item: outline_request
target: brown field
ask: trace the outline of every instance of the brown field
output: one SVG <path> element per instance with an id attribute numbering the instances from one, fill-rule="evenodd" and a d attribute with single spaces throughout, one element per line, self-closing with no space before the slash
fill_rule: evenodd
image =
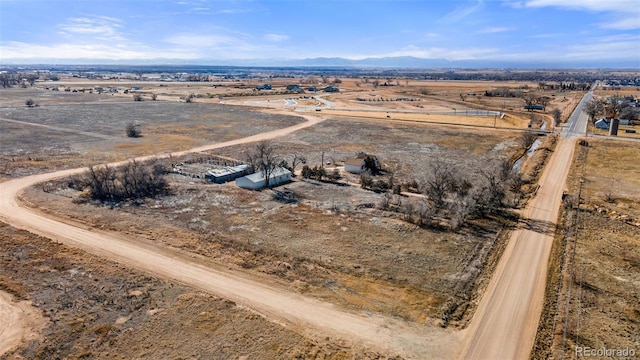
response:
<path id="1" fill-rule="evenodd" d="M 164 153 L 188 149 L 196 146 L 229 140 L 289 126 L 302 122 L 303 118 L 255 111 L 249 108 L 227 106 L 215 104 L 164 102 L 159 101 L 107 103 L 97 102 L 87 94 L 77 93 L 43 92 L 27 89 L 31 91 L 28 95 L 38 103 L 47 93 L 64 94 L 63 98 L 70 98 L 74 101 L 29 108 L 23 106 L 0 106 L 0 177 L 22 176 L 35 173 L 127 159 L 135 156 Z M 125 136 L 125 125 L 130 122 L 140 124 L 142 137 L 133 139 Z M 21 89 L 0 90 L 0 96 L 7 98 L 21 98 L 25 92 Z M 104 94 L 95 97 L 110 97 Z"/>
<path id="2" fill-rule="evenodd" d="M 640 127 L 632 125 L 619 125 L 617 137 L 624 138 L 631 138 L 640 139 Z M 609 136 L 609 130 L 599 129 L 589 123 L 589 133 L 590 133 L 602 136 Z M 627 129 L 636 131 L 636 133 L 625 133 L 626 128 Z"/>
<path id="3" fill-rule="evenodd" d="M 564 227 L 557 236 L 554 254 L 551 261 L 557 273 L 562 271 L 562 276 L 556 278 L 551 274 L 555 285 L 548 287 L 548 301 L 543 319 L 548 319 L 540 329 L 538 347 L 535 354 L 535 358 L 545 358 L 550 354 L 557 358 L 564 356 L 575 357 L 575 346 L 616 349 L 640 349 L 640 268 L 640 196 L 640 181 L 636 175 L 640 172 L 638 147 L 633 143 L 589 139 L 590 146 L 576 148 L 576 157 L 568 183 L 568 192 L 576 198 L 583 178 L 580 208 L 565 208 L 563 220 Z M 559 297 L 555 292 L 549 293 L 559 283 Z"/>
<path id="4" fill-rule="evenodd" d="M 616 95 L 621 96 L 626 96 L 630 95 L 636 98 L 640 97 L 640 88 L 636 87 L 630 87 L 626 86 L 614 88 L 602 86 L 600 86 L 594 91 L 594 95 L 605 98 Z"/>
<path id="5" fill-rule="evenodd" d="M 78 359 L 86 358 L 109 359 L 207 358 L 216 359 L 240 358 L 341 359 L 349 358 L 376 359 L 384 354 L 378 354 L 328 339 L 311 339 L 276 324 L 227 300 L 203 293 L 182 285 L 162 280 L 45 239 L 0 223 L 0 290 L 10 292 L 15 298 L 31 300 L 43 314 L 47 320 L 39 338 L 28 341 L 20 348 L 3 355 L 2 359 L 49 359 L 53 358 Z"/>

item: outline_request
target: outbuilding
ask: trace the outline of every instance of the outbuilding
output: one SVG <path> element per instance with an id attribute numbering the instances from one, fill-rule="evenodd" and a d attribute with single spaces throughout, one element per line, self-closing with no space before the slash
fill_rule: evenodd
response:
<path id="1" fill-rule="evenodd" d="M 607 130 L 611 127 L 610 126 L 611 121 L 608 119 L 603 118 L 604 119 L 597 120 L 595 123 L 595 128 Z"/>
<path id="2" fill-rule="evenodd" d="M 360 174 L 366 170 L 366 162 L 364 158 L 350 158 L 352 159 L 347 159 L 344 164 L 344 170 L 350 173 L 356 174 Z"/>
<path id="3" fill-rule="evenodd" d="M 236 185 L 239 187 L 252 190 L 258 190 L 266 187 L 265 175 L 260 171 L 255 173 L 242 177 L 236 179 Z M 269 177 L 269 183 L 271 186 L 275 186 L 291 181 L 292 174 L 288 169 L 280 167 L 276 167 L 272 172 Z"/>
<path id="4" fill-rule="evenodd" d="M 237 179 L 238 178 L 246 175 L 248 170 L 249 166 L 245 164 L 232 167 L 226 166 L 222 168 L 217 168 L 206 171 L 205 175 L 205 179 L 209 182 L 220 184 Z"/>

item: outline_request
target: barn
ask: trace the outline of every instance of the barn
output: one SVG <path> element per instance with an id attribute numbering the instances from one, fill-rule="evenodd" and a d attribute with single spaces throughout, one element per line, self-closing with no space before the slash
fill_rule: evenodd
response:
<path id="1" fill-rule="evenodd" d="M 236 185 L 242 188 L 254 190 L 258 190 L 266 187 L 266 183 L 264 174 L 260 171 L 255 173 L 236 179 Z M 276 186 L 290 181 L 292 176 L 291 172 L 287 169 L 280 167 L 277 168 L 269 175 L 270 180 L 269 182 L 271 186 Z"/>

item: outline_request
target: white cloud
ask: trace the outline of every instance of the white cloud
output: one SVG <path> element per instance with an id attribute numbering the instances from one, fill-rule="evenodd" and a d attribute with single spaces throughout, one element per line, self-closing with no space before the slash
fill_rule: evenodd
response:
<path id="1" fill-rule="evenodd" d="M 628 11 L 633 9 L 631 8 L 637 8 L 637 2 L 633 0 L 527 0 L 524 5 L 527 7 L 546 7 L 553 6 L 574 9 L 578 9 L 594 11 Z"/>
<path id="2" fill-rule="evenodd" d="M 524 3 L 524 7 L 556 7 L 568 9 L 606 13 L 612 18 L 608 21 L 598 24 L 600 27 L 621 30 L 627 30 L 640 29 L 640 4 L 635 0 L 529 0 Z"/>
<path id="3" fill-rule="evenodd" d="M 479 10 L 483 7 L 483 0 L 478 0 L 475 4 L 471 6 L 463 7 L 457 6 L 456 9 L 450 12 L 444 16 L 440 21 L 446 23 L 454 23 L 459 21 L 475 12 Z"/>
<path id="4" fill-rule="evenodd" d="M 513 30 L 513 28 L 505 27 L 488 27 L 490 28 L 486 28 L 479 31 L 479 33 L 483 33 L 487 34 L 492 33 L 497 33 L 509 31 Z"/>
<path id="5" fill-rule="evenodd" d="M 68 38 L 77 38 L 75 39 L 98 37 L 101 39 L 108 41 L 127 41 L 126 37 L 120 31 L 123 27 L 121 20 L 116 18 L 101 16 L 93 17 L 70 18 L 65 20 L 65 22 L 58 24 L 59 32 L 62 35 Z"/>
<path id="6" fill-rule="evenodd" d="M 289 36 L 285 35 L 270 33 L 271 34 L 266 34 L 262 37 L 266 40 L 274 42 L 278 42 L 285 41 L 289 39 Z"/>

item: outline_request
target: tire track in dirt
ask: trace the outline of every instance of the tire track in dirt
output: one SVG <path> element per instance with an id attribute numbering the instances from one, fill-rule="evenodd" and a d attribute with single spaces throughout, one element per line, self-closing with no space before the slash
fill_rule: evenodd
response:
<path id="1" fill-rule="evenodd" d="M 24 340 L 35 338 L 38 330 L 45 321 L 35 308 L 33 308 L 29 302 L 25 301 L 16 302 L 12 300 L 12 296 L 5 292 L 0 291 L 0 356 L 6 352 L 16 347 Z"/>
<path id="2" fill-rule="evenodd" d="M 123 139 L 112 136 L 78 130 L 69 129 L 55 126 L 35 123 L 4 118 L 0 118 L 0 121 L 8 122 L 17 124 L 22 125 L 44 128 L 50 130 L 58 131 L 77 134 L 92 137 L 108 140 L 114 141 L 115 140 L 121 140 Z"/>

